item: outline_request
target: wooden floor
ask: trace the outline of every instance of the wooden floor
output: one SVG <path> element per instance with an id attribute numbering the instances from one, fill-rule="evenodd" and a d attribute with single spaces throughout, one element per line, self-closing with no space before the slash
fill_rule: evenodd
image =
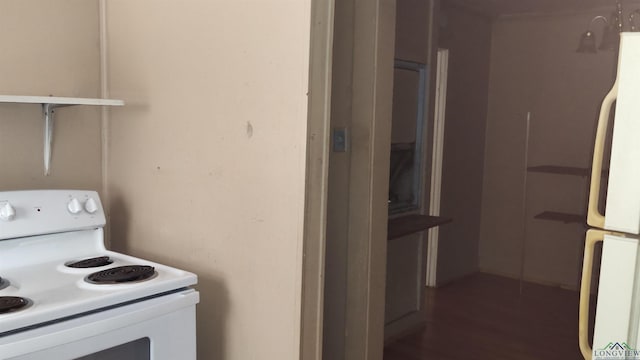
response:
<path id="1" fill-rule="evenodd" d="M 522 295 L 520 295 L 520 281 L 486 274 L 477 274 L 437 289 L 428 289 L 426 296 L 428 315 L 428 323 L 423 331 L 402 338 L 388 345 L 385 349 L 384 360 L 520 360 L 582 360 L 578 347 L 578 292 L 528 283 L 524 283 Z"/>

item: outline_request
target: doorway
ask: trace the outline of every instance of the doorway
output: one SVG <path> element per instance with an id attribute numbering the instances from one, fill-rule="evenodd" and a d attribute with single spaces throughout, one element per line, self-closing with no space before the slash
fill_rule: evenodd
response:
<path id="1" fill-rule="evenodd" d="M 555 178 L 527 169 L 523 156 L 526 113 L 531 113 L 531 136 L 529 164 L 536 166 L 556 162 L 563 166 L 588 167 L 592 125 L 599 100 L 610 84 L 612 61 L 607 54 L 598 54 L 590 59 L 574 54 L 576 40 L 585 20 L 598 13 L 593 9 L 571 9 L 568 1 L 562 7 L 556 4 L 535 14 L 503 14 L 498 7 L 473 7 L 469 1 L 441 1 L 445 8 L 438 16 L 434 30 L 440 43 L 451 51 L 450 90 L 458 94 L 448 100 L 444 151 L 446 155 L 442 183 L 442 213 L 454 219 L 452 225 L 441 228 L 438 252 L 437 285 L 453 284 L 479 272 L 508 279 L 523 279 L 535 284 L 570 290 L 576 284 L 581 256 L 581 229 L 575 224 L 535 217 L 551 207 L 573 213 L 582 209 L 584 193 L 578 190 L 585 179 Z M 384 197 L 365 203 L 372 207 L 361 213 L 351 197 L 352 190 L 369 199 L 375 186 L 370 183 L 375 169 L 361 165 L 364 159 L 370 167 L 377 147 L 358 148 L 373 137 L 365 123 L 353 124 L 361 98 L 355 99 L 356 87 L 368 85 L 367 99 L 377 98 L 371 79 L 358 78 L 357 57 L 366 58 L 364 49 L 374 43 L 366 33 L 355 31 L 359 26 L 355 1 L 336 4 L 333 96 L 338 100 L 332 110 L 332 126 L 346 129 L 350 142 L 347 152 L 331 154 L 340 160 L 343 171 L 330 174 L 330 181 L 341 183 L 342 195 L 330 193 L 329 222 L 339 226 L 327 229 L 327 256 L 338 247 L 343 256 L 333 263 L 327 258 L 327 278 L 337 274 L 343 281 L 325 285 L 325 343 L 343 349 L 327 359 L 344 359 L 350 341 L 361 342 L 345 335 L 353 321 L 376 307 L 380 311 L 381 299 L 373 300 L 372 293 L 354 292 L 351 287 L 362 282 L 368 286 L 384 286 L 385 271 L 377 267 L 387 259 L 380 255 L 387 250 L 379 233 L 374 233 L 370 220 L 375 206 L 384 207 Z M 590 93 L 580 95 L 579 114 L 551 114 L 550 109 L 564 109 L 564 104 L 574 100 L 562 96 L 575 93 L 551 84 L 558 78 L 580 89 L 595 89 Z M 341 330 L 332 343 L 332 322 L 342 318 Z M 545 106 L 545 96 L 551 95 L 563 100 L 553 107 Z M 371 36 L 390 23 L 388 19 L 369 29 Z M 499 106 L 496 94 L 506 94 L 510 100 Z M 587 79 L 583 75 L 587 69 L 595 69 L 598 74 Z M 360 271 L 352 272 L 352 261 L 359 261 Z M 536 59 L 525 71 L 518 65 Z M 367 338 L 380 340 L 384 337 L 378 332 Z M 368 252 L 372 243 L 380 247 L 372 253 Z M 365 324 L 370 328 L 381 326 L 378 318 L 376 324 Z M 368 122 L 369 126 L 386 126 L 378 122 Z M 377 219 L 386 224 L 384 211 Z M 566 189 L 555 195 L 547 190 Z M 558 238 L 573 240 L 559 244 Z M 373 236 L 367 245 L 361 240 Z M 338 29 L 343 29 L 345 36 L 338 35 Z M 352 313 L 353 306 L 364 306 Z M 397 0 L 407 5 L 412 0 Z M 386 232 L 384 227 L 378 226 L 377 231 Z M 562 131 L 553 131 L 559 123 Z M 520 87 L 512 87 L 511 82 L 519 83 Z M 358 353 L 372 355 L 372 350 Z M 523 178 L 529 176 L 525 188 Z M 534 202 L 521 203 L 526 198 Z M 375 266 L 371 256 L 378 259 Z M 358 162 L 354 156 L 362 156 Z"/>
<path id="2" fill-rule="evenodd" d="M 590 57 L 575 52 L 580 34 L 590 19 L 603 10 L 590 8 L 572 9 L 570 2 L 556 2 L 549 9 L 540 2 L 526 2 L 532 6 L 539 6 L 533 14 L 522 9 L 474 6 L 468 1 L 443 1 L 439 17 L 439 45 L 449 49 L 451 54 L 444 153 L 442 214 L 453 217 L 453 223 L 441 228 L 438 251 L 437 282 L 444 294 L 457 293 L 462 299 L 473 300 L 473 289 L 487 282 L 486 276 L 496 281 L 498 292 L 504 296 L 496 304 L 509 298 L 522 320 L 536 311 L 559 314 L 554 317 L 539 316 L 546 321 L 539 329 L 554 323 L 564 333 L 556 338 L 566 352 L 579 356 L 577 345 L 577 324 L 572 316 L 555 313 L 561 308 L 578 310 L 577 291 L 584 235 L 585 188 L 590 159 L 594 125 L 600 101 L 611 85 L 614 54 L 603 52 Z M 455 312 L 482 313 L 483 304 L 472 301 L 449 314 L 456 320 Z M 538 290 L 544 295 L 546 306 L 537 310 L 526 307 Z M 533 345 L 513 338 L 507 346 L 520 347 L 543 347 L 544 343 L 539 336 Z M 531 114 L 531 130 L 529 142 L 526 135 L 527 114 Z M 431 356 L 444 353 L 433 343 Z M 457 328 L 451 333 L 465 335 L 465 329 Z M 503 332 L 522 330 L 507 326 Z M 482 316 L 478 315 L 467 321 L 480 321 Z M 473 341 L 463 345 L 473 348 Z"/>

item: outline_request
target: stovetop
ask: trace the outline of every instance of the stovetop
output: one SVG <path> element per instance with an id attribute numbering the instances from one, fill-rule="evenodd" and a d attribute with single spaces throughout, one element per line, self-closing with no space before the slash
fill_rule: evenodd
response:
<path id="1" fill-rule="evenodd" d="M 34 226 L 38 235 L 13 238 L 2 240 L 3 231 L 10 227 L 0 219 L 0 297 L 10 302 L 15 301 L 12 297 L 24 298 L 28 303 L 23 308 L 0 314 L 0 337 L 28 328 L 80 315 L 179 290 L 196 284 L 197 278 L 195 274 L 153 262 L 107 250 L 104 246 L 102 226 L 95 226 L 96 216 L 95 212 L 82 218 L 73 213 L 77 231 L 69 231 L 68 221 L 63 232 L 45 233 L 50 226 L 61 229 L 58 223 L 42 227 Z M 46 201 L 40 201 L 41 205 L 34 207 L 23 204 L 17 207 L 16 220 L 19 214 L 25 223 L 12 227 L 22 231 L 29 228 L 30 211 L 39 217 L 51 207 Z M 89 275 L 101 272 L 110 274 L 123 271 L 134 278 L 132 283 L 115 281 L 97 284 L 89 281 Z M 106 257 L 110 260 L 100 267 L 69 267 L 68 264 L 96 257 Z M 6 193 L 0 192 L 0 206 Z M 124 266 L 136 269 L 119 270 Z M 56 191 L 56 203 L 61 195 Z M 138 277 L 141 269 L 146 275 Z M 87 230 L 88 224 L 95 224 Z M 45 198 L 48 191 L 42 194 Z"/>
<path id="2" fill-rule="evenodd" d="M 0 297 L 10 296 L 27 298 L 31 302 L 25 309 L 0 315 L 0 335 L 14 330 L 79 314 L 180 289 L 196 284 L 197 279 L 194 274 L 156 263 L 109 251 L 103 250 L 103 252 L 88 254 L 82 257 L 108 256 L 113 262 L 106 266 L 95 268 L 72 268 L 65 266 L 65 260 L 57 260 L 27 267 L 3 268 L 0 255 L 0 274 L 8 286 L 0 290 Z M 124 283 L 94 284 L 86 280 L 89 275 L 100 271 L 128 265 L 140 265 L 153 267 L 155 275 L 147 280 Z M 0 241 L 0 254 L 4 250 Z"/>
<path id="3" fill-rule="evenodd" d="M 55 260 L 50 262 L 19 268 L 5 268 L 0 264 L 0 273 L 8 285 L 0 291 L 0 296 L 12 296 L 27 298 L 31 303 L 23 310 L 0 314 L 0 334 L 14 330 L 75 315 L 164 293 L 196 284 L 197 279 L 194 274 L 152 262 L 105 250 L 99 253 L 87 254 L 86 257 L 107 256 L 114 262 L 101 268 L 72 268 L 65 266 L 65 261 Z M 147 280 L 128 283 L 94 284 L 86 281 L 87 276 L 99 271 L 127 265 L 140 265 L 153 267 L 156 275 Z M 0 253 L 4 250 L 0 241 Z"/>

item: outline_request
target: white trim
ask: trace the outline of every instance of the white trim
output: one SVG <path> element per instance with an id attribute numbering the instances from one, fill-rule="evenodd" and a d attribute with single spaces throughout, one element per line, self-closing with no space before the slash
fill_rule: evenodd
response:
<path id="1" fill-rule="evenodd" d="M 449 50 L 445 49 L 438 49 L 437 56 L 436 83 L 434 127 L 430 195 L 429 214 L 433 216 L 440 216 L 440 202 L 442 173 L 443 151 L 445 120 L 447 80 Z M 428 230 L 427 247 L 427 259 L 426 282 L 427 286 L 436 286 L 436 277 L 439 227 L 434 227 Z"/>
<path id="2" fill-rule="evenodd" d="M 102 107 L 100 117 L 101 156 L 101 190 L 103 202 L 103 207 L 106 219 L 110 219 L 110 200 L 108 182 L 109 139 L 109 108 Z M 108 76 L 108 58 L 107 11 L 107 4 L 106 0 L 99 0 L 99 31 L 100 53 L 100 96 L 107 99 L 109 95 Z M 105 242 L 109 248 L 111 244 L 110 239 L 110 221 L 107 221 L 105 228 Z"/>
<path id="3" fill-rule="evenodd" d="M 325 260 L 329 159 L 332 69 L 334 17 L 334 0 L 311 0 L 311 27 L 308 114 L 305 201 L 305 209 L 301 289 L 300 360 L 322 360 L 323 343 Z"/>

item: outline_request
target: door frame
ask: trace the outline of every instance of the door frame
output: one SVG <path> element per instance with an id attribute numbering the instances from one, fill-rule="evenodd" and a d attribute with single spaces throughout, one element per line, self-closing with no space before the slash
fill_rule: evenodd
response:
<path id="1" fill-rule="evenodd" d="M 382 359 L 384 336 L 385 290 L 386 280 L 388 201 L 389 167 L 391 132 L 393 74 L 395 42 L 396 0 L 376 0 L 360 1 L 356 0 L 354 10 L 353 83 L 351 131 L 351 160 L 349 182 L 349 217 L 347 267 L 347 294 L 345 360 Z"/>
<path id="2" fill-rule="evenodd" d="M 354 1 L 355 10 L 354 23 L 352 119 L 350 133 L 350 150 L 351 161 L 349 193 L 349 234 L 347 276 L 347 292 L 345 359 L 382 359 L 384 336 L 384 314 L 386 271 L 387 215 L 393 64 L 395 37 L 395 0 Z M 304 245 L 304 256 L 302 273 L 301 340 L 300 358 L 306 360 L 322 360 L 322 346 L 325 240 L 327 207 L 330 118 L 331 61 L 334 0 L 312 0 L 312 13 L 307 158 Z"/>
<path id="3" fill-rule="evenodd" d="M 440 208 L 444 138 L 447 84 L 449 53 L 448 49 L 437 48 L 436 73 L 436 81 L 434 113 L 432 161 L 429 203 L 429 215 L 436 216 L 440 216 Z M 426 286 L 433 287 L 437 286 L 437 279 L 436 274 L 437 270 L 439 227 L 435 227 L 428 230 L 427 237 L 426 281 Z"/>
<path id="4" fill-rule="evenodd" d="M 300 342 L 300 359 L 309 360 L 322 360 L 322 346 L 323 324 L 326 226 L 330 132 L 332 58 L 333 51 L 334 0 L 311 0 L 311 16 L 307 134 L 307 142 L 304 229 L 303 249 Z"/>

